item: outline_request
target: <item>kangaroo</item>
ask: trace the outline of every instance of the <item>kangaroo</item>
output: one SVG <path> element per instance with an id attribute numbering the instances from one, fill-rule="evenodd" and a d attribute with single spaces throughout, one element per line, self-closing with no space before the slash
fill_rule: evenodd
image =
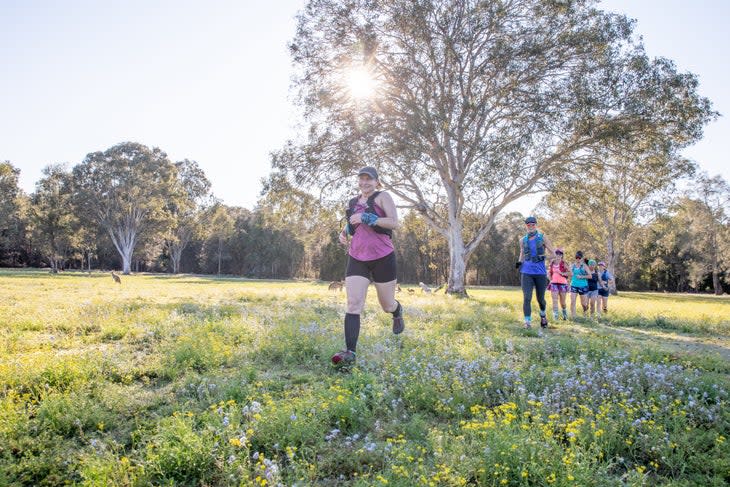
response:
<path id="1" fill-rule="evenodd" d="M 341 291 L 343 288 L 343 282 L 341 281 L 334 281 L 329 284 L 328 289 L 334 291 Z"/>
<path id="2" fill-rule="evenodd" d="M 432 293 L 432 289 L 426 285 L 422 282 L 419 282 L 419 286 L 421 287 L 422 292 L 429 294 Z"/>
<path id="3" fill-rule="evenodd" d="M 113 271 L 111 271 L 111 275 L 114 280 L 116 283 L 121 285 L 121 278 Z"/>

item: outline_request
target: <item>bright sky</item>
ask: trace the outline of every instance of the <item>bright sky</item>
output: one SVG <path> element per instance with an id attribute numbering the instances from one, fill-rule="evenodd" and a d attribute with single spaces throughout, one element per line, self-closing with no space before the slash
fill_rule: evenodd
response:
<path id="1" fill-rule="evenodd" d="M 0 0 L 0 143 L 0 161 L 7 160 L 21 169 L 21 187 L 31 193 L 44 165 L 63 161 L 75 166 L 89 152 L 106 149 L 125 140 L 162 148 L 173 160 L 196 159 L 211 180 L 215 195 L 228 204 L 252 208 L 261 190 L 260 180 L 270 172 L 269 154 L 295 133 L 297 118 L 290 94 L 291 62 L 286 46 L 295 34 L 295 16 L 306 0 L 277 0 L 270 2 L 246 0 L 127 0 L 123 2 L 68 0 L 63 2 L 32 0 Z M 699 74 L 700 93 L 712 100 L 716 110 L 726 115 L 706 128 L 704 140 L 684 153 L 706 170 L 730 180 L 730 92 L 730 59 L 727 50 L 730 46 L 730 0 L 603 0 L 603 9 L 622 12 L 638 20 L 636 31 L 642 35 L 649 55 L 672 58 L 681 70 Z"/>

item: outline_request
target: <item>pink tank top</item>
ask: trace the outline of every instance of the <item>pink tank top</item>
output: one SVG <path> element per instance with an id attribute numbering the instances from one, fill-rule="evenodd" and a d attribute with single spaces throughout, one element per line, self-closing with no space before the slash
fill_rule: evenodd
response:
<path id="1" fill-rule="evenodd" d="M 394 251 L 394 247 L 390 237 L 384 234 L 378 233 L 369 226 L 364 224 L 359 224 L 356 228 L 350 244 L 349 255 L 358 260 L 363 261 L 370 261 L 379 259 L 388 255 Z M 367 209 L 367 205 L 358 202 L 353 214 L 362 213 Z M 385 217 L 385 212 L 376 204 L 374 204 L 374 210 L 379 217 Z"/>
<path id="2" fill-rule="evenodd" d="M 567 278 L 563 276 L 559 273 L 561 269 L 559 268 L 561 267 L 560 262 L 557 263 L 551 262 L 550 267 L 550 281 L 555 284 L 567 284 Z M 563 272 L 567 272 L 567 264 L 564 268 Z"/>

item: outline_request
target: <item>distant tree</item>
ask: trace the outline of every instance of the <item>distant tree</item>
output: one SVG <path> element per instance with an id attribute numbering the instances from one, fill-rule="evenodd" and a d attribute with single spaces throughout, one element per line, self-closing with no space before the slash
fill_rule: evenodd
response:
<path id="1" fill-rule="evenodd" d="M 197 162 L 186 159 L 175 163 L 176 173 L 176 184 L 173 194 L 168 203 L 168 207 L 172 220 L 171 230 L 165 240 L 165 246 L 169 254 L 172 265 L 172 271 L 175 275 L 180 272 L 180 264 L 183 252 L 195 235 L 201 232 L 202 226 L 201 216 L 203 207 L 212 204 L 211 184 Z"/>
<path id="2" fill-rule="evenodd" d="M 19 180 L 20 170 L 12 165 L 9 161 L 0 162 L 0 264 L 13 266 L 21 264 L 21 254 L 25 254 L 26 258 L 30 256 L 30 249 L 23 250 L 23 245 L 28 243 L 24 237 L 26 232 L 25 210 L 27 206 L 27 198 L 23 193 L 18 184 Z"/>
<path id="3" fill-rule="evenodd" d="M 678 73 L 672 62 L 665 59 L 650 60 L 632 37 L 633 23 L 624 16 L 601 12 L 589 1 L 517 0 L 506 2 L 467 0 L 427 1 L 309 0 L 299 18 L 298 30 L 290 49 L 298 74 L 295 84 L 309 128 L 307 141 L 289 144 L 274 156 L 274 168 L 285 172 L 298 187 L 321 187 L 330 195 L 363 163 L 379 167 L 386 188 L 417 211 L 447 240 L 450 252 L 449 293 L 465 294 L 465 265 L 507 204 L 537 189 L 550 189 L 547 175 L 559 168 L 569 169 L 593 149 L 613 141 L 640 138 L 673 150 L 700 138 L 703 125 L 714 116 L 709 101 L 698 96 L 696 76 Z M 477 217 L 481 224 L 475 232 L 465 232 L 464 215 Z M 363 82 L 371 79 L 372 97 L 363 96 Z"/>
<path id="4" fill-rule="evenodd" d="M 313 259 L 313 265 L 318 271 L 317 278 L 329 281 L 337 281 L 344 280 L 347 262 L 347 250 L 340 242 L 336 231 L 327 233 L 328 238 L 324 243 L 324 245 L 319 248 L 317 253 L 311 256 Z M 304 247 L 306 252 L 311 252 L 312 249 Z"/>
<path id="5" fill-rule="evenodd" d="M 516 243 L 525 231 L 524 222 L 525 216 L 516 212 L 511 212 L 497 220 L 493 231 L 489 233 L 481 243 L 470 259 L 469 267 L 476 269 L 476 279 L 478 284 L 508 286 L 519 285 L 520 273 L 514 268 L 519 256 L 519 250 Z M 553 235 L 549 234 L 552 241 Z"/>
<path id="6" fill-rule="evenodd" d="M 226 247 L 226 243 L 233 237 L 234 231 L 234 226 L 238 213 L 243 210 L 225 206 L 219 203 L 205 210 L 203 218 L 206 223 L 204 227 L 204 231 L 206 236 L 203 246 L 202 254 L 203 266 L 205 272 L 221 274 L 223 270 L 223 264 L 230 259 L 230 255 Z"/>
<path id="7" fill-rule="evenodd" d="M 617 279 L 620 280 L 622 289 L 638 291 L 643 290 L 685 292 L 694 289 L 688 274 L 688 263 L 692 256 L 693 249 L 689 234 L 681 225 L 681 221 L 675 213 L 676 207 L 671 207 L 666 211 L 662 211 L 649 221 L 638 225 L 630 232 L 626 241 L 622 242 L 622 255 Z"/>
<path id="8" fill-rule="evenodd" d="M 20 170 L 16 168 L 8 161 L 0 162 L 0 231 L 7 231 L 11 223 L 12 216 L 17 212 L 17 198 L 20 193 L 20 189 L 18 185 Z"/>
<path id="9" fill-rule="evenodd" d="M 705 275 L 710 274 L 714 293 L 718 295 L 723 295 L 722 276 L 730 276 L 730 228 L 730 185 L 719 175 L 712 177 L 706 174 L 702 174 L 695 180 L 690 194 L 693 198 L 683 199 L 681 212 L 688 224 L 686 227 L 692 237 L 693 246 L 696 248 L 695 257 L 691 262 L 691 275 L 694 282 L 699 283 Z"/>
<path id="10" fill-rule="evenodd" d="M 256 212 L 241 212 L 235 221 L 234 232 L 227 246 L 231 255 L 231 266 L 233 273 L 255 278 L 271 278 L 288 279 L 295 275 L 300 266 L 304 251 L 302 243 L 295 237 L 292 229 L 279 229 L 268 226 L 260 213 Z"/>
<path id="11" fill-rule="evenodd" d="M 76 213 L 73 203 L 74 198 L 72 177 L 63 164 L 49 165 L 42 170 L 43 177 L 37 182 L 35 191 L 31 196 L 31 215 L 33 226 L 35 243 L 49 262 L 52 272 L 56 273 L 64 267 L 63 263 L 77 243 L 75 230 L 78 226 Z"/>
<path id="12" fill-rule="evenodd" d="M 558 233 L 551 235 L 554 243 L 557 235 L 571 233 L 575 236 L 583 234 L 582 250 L 589 250 L 594 256 L 606 261 L 609 272 L 615 276 L 622 251 L 622 243 L 627 241 L 632 231 L 638 227 L 638 220 L 650 218 L 655 213 L 657 204 L 666 201 L 672 201 L 671 195 L 676 188 L 675 181 L 694 173 L 695 166 L 692 162 L 664 151 L 665 147 L 634 147 L 627 150 L 625 146 L 611 151 L 609 147 L 599 149 L 590 157 L 586 157 L 586 163 L 572 172 L 560 174 L 552 191 L 544 200 L 548 214 L 558 227 Z M 611 292 L 616 292 L 614 279 L 611 283 Z"/>
<path id="13" fill-rule="evenodd" d="M 449 257 L 448 244 L 443 235 L 432 228 L 415 212 L 409 211 L 403 215 L 401 227 L 396 234 L 397 242 L 396 249 L 398 260 L 398 277 L 400 282 L 416 283 L 421 282 L 436 285 L 446 282 L 448 275 Z"/>
<path id="14" fill-rule="evenodd" d="M 124 142 L 102 152 L 89 153 L 83 162 L 72 168 L 78 201 L 78 206 L 88 220 L 96 222 L 107 232 L 122 260 L 123 274 L 130 274 L 133 253 L 141 232 L 154 232 L 165 233 L 171 224 L 171 218 L 167 202 L 175 195 L 176 179 L 176 169 L 164 152 L 157 148 L 150 149 L 140 143 Z"/>
<path id="15" fill-rule="evenodd" d="M 326 276 L 333 274 L 339 279 L 343 278 L 344 266 L 338 267 L 344 256 L 344 250 L 338 242 L 337 235 L 344 225 L 345 202 L 330 202 L 324 201 L 301 189 L 294 186 L 280 172 L 272 172 L 267 179 L 263 181 L 263 188 L 254 213 L 260 218 L 261 225 L 269 229 L 289 233 L 306 249 L 301 261 L 301 268 L 295 273 L 302 277 L 318 277 L 326 279 L 335 279 L 335 277 L 322 277 L 323 269 Z"/>

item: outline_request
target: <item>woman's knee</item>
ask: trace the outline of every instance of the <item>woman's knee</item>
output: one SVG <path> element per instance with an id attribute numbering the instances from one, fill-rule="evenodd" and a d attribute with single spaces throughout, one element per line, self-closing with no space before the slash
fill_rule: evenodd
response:
<path id="1" fill-rule="evenodd" d="M 364 304 L 365 304 L 363 300 L 357 300 L 353 299 L 353 300 L 348 299 L 347 304 L 347 314 L 361 314 L 364 308 Z"/>
<path id="2" fill-rule="evenodd" d="M 379 303 L 384 312 L 394 312 L 397 307 L 397 302 L 394 296 L 393 297 L 389 299 L 388 297 L 383 298 L 379 298 Z"/>

